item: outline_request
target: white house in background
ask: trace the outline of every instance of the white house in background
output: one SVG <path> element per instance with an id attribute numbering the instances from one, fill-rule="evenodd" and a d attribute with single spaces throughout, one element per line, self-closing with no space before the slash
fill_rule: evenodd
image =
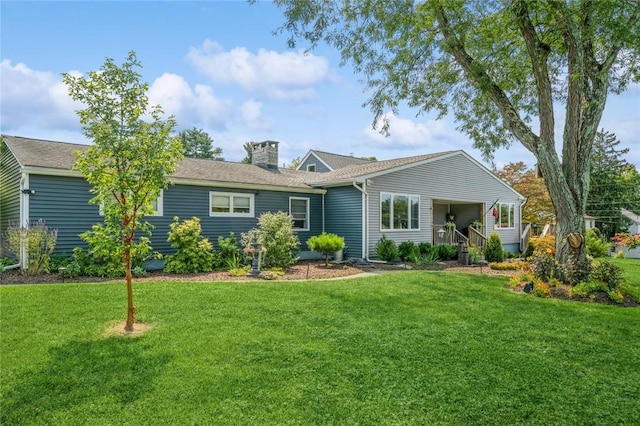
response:
<path id="1" fill-rule="evenodd" d="M 593 216 L 587 215 L 584 216 L 585 222 L 585 228 L 586 230 L 591 229 L 596 227 L 595 222 L 597 218 Z"/>
<path id="2" fill-rule="evenodd" d="M 631 234 L 640 233 L 640 216 L 626 209 L 622 208 L 621 211 L 622 215 L 628 219 L 632 222 L 627 231 Z"/>

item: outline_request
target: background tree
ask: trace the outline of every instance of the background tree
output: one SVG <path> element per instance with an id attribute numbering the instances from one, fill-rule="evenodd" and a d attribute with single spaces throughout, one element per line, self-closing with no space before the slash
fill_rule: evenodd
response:
<path id="1" fill-rule="evenodd" d="M 628 163 L 624 157 L 630 149 L 616 149 L 620 142 L 614 134 L 602 131 L 596 135 L 590 176 L 591 182 L 591 188 L 587 201 L 587 213 L 595 217 L 597 226 L 606 236 L 611 237 L 616 233 L 626 229 L 627 221 L 621 214 L 621 209 L 624 208 L 640 214 L 640 175 L 634 165 Z"/>
<path id="2" fill-rule="evenodd" d="M 566 236 L 573 233 L 584 234 L 584 215 L 589 186 L 589 174 L 592 146 L 608 93 L 623 91 L 630 81 L 639 78 L 640 28 L 640 2 L 577 0 L 571 2 L 519 0 L 504 1 L 460 0 L 326 2 L 322 0 L 274 0 L 284 10 L 285 24 L 277 31 L 290 33 L 289 44 L 294 47 L 297 39 L 306 39 L 313 47 L 322 41 L 339 48 L 343 61 L 351 61 L 356 71 L 363 74 L 372 94 L 368 102 L 374 113 L 374 125 L 390 110 L 396 114 L 401 102 L 424 111 L 436 110 L 440 117 L 452 112 L 460 129 L 474 140 L 474 145 L 489 159 L 496 148 L 508 146 L 516 140 L 535 155 L 555 208 L 557 221 L 556 257 L 563 264 L 570 256 L 577 265 L 586 260 L 584 245 L 571 250 Z M 563 107 L 562 156 L 555 151 L 557 107 Z M 388 122 L 383 122 L 382 131 L 388 130 Z"/>
<path id="3" fill-rule="evenodd" d="M 301 157 L 299 156 L 294 158 L 293 158 L 289 166 L 290 169 L 295 169 L 300 165 L 301 161 Z"/>
<path id="4" fill-rule="evenodd" d="M 523 213 L 522 222 L 531 224 L 542 225 L 555 222 L 555 214 L 549 193 L 543 179 L 538 177 L 535 169 L 528 169 L 524 162 L 520 162 L 506 164 L 502 170 L 494 170 L 495 174 L 510 185 L 517 191 L 526 197 L 527 201 L 523 209 Z"/>
<path id="5" fill-rule="evenodd" d="M 178 135 L 182 142 L 186 157 L 209 159 L 222 161 L 225 159 L 221 156 L 223 152 L 222 148 L 213 146 L 214 140 L 204 130 L 193 127 L 194 128 L 181 131 Z"/>
<path id="6" fill-rule="evenodd" d="M 131 257 L 137 231 L 146 232 L 150 226 L 142 218 L 153 213 L 152 201 L 157 200 L 161 189 L 168 186 L 168 176 L 175 171 L 182 156 L 182 146 L 179 138 L 170 136 L 176 124 L 174 118 L 161 119 L 162 111 L 159 106 L 149 107 L 147 98 L 148 84 L 141 82 L 136 68 L 142 68 L 134 52 L 130 52 L 120 68 L 108 57 L 98 71 L 89 72 L 88 78 L 64 74 L 63 78 L 73 99 L 84 104 L 87 108 L 77 111 L 85 135 L 94 142 L 87 150 L 78 152 L 74 168 L 82 173 L 91 186 L 92 202 L 101 206 L 106 230 L 117 238 L 121 246 L 126 279 L 128 306 L 125 331 L 133 331 L 135 319 L 135 309 L 133 303 Z M 145 116 L 151 119 L 143 122 Z"/>
<path id="7" fill-rule="evenodd" d="M 253 141 L 250 141 L 243 144 L 243 147 L 246 153 L 245 157 L 241 160 L 241 163 L 252 164 L 252 157 L 253 149 L 252 145 Z"/>

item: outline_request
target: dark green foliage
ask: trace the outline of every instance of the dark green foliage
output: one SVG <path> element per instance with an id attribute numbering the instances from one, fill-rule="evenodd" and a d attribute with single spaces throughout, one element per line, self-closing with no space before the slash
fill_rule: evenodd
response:
<path id="1" fill-rule="evenodd" d="M 433 249 L 433 247 L 431 243 L 427 242 L 421 242 L 418 244 L 419 252 L 422 255 L 427 255 L 431 253 Z"/>
<path id="2" fill-rule="evenodd" d="M 533 242 L 531 241 L 529 241 L 527 245 L 527 247 L 524 254 L 524 257 L 527 258 L 531 257 L 533 255 L 535 248 L 535 246 Z"/>
<path id="3" fill-rule="evenodd" d="M 504 261 L 504 252 L 500 237 L 497 232 L 492 232 L 489 237 L 487 241 L 485 252 L 485 259 L 489 262 L 500 262 Z"/>
<path id="4" fill-rule="evenodd" d="M 574 286 L 579 283 L 589 280 L 590 274 L 592 267 L 590 260 L 586 258 L 579 260 L 574 257 L 570 257 L 561 267 L 566 283 L 572 286 Z"/>
<path id="5" fill-rule="evenodd" d="M 438 258 L 443 261 L 448 261 L 457 259 L 458 251 L 458 245 L 452 245 L 442 244 L 434 247 L 433 248 Z"/>
<path id="6" fill-rule="evenodd" d="M 213 247 L 209 240 L 201 236 L 201 230 L 200 219 L 196 217 L 179 223 L 179 218 L 174 216 L 174 220 L 170 227 L 171 229 L 167 240 L 176 251 L 175 255 L 166 256 L 164 270 L 170 273 L 194 273 L 211 271 L 213 267 Z"/>
<path id="7" fill-rule="evenodd" d="M 236 269 L 242 264 L 243 258 L 243 253 L 238 244 L 238 242 L 233 232 L 230 232 L 229 237 L 218 236 L 218 250 L 214 251 L 213 260 L 213 269 Z"/>
<path id="8" fill-rule="evenodd" d="M 376 245 L 376 254 L 381 260 L 389 262 L 394 260 L 398 258 L 399 252 L 395 242 L 389 239 L 384 235 L 380 239 Z"/>
<path id="9" fill-rule="evenodd" d="M 224 151 L 219 147 L 213 147 L 213 140 L 205 130 L 194 127 L 193 128 L 181 131 L 178 135 L 182 143 L 186 157 L 209 159 L 223 161 L 222 152 Z"/>
<path id="10" fill-rule="evenodd" d="M 624 281 L 622 268 L 606 260 L 598 260 L 593 263 L 590 278 L 591 280 L 601 282 L 607 285 L 610 290 L 617 290 Z"/>
<path id="11" fill-rule="evenodd" d="M 419 254 L 419 247 L 412 241 L 405 241 L 399 244 L 398 249 L 399 256 L 402 261 L 406 261 L 409 260 L 417 254 Z"/>
<path id="12" fill-rule="evenodd" d="M 284 269 L 296 263 L 300 244 L 297 233 L 293 232 L 293 222 L 292 218 L 289 214 L 282 212 L 273 213 L 269 212 L 262 214 L 258 219 L 258 226 L 241 235 L 242 246 L 246 248 L 251 248 L 253 243 L 257 240 L 263 249 L 261 268 L 271 268 L 276 267 Z"/>

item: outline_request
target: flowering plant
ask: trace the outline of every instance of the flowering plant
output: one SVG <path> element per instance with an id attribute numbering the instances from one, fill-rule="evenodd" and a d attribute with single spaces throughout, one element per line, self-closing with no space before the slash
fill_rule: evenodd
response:
<path id="1" fill-rule="evenodd" d="M 622 246 L 626 247 L 630 249 L 634 249 L 640 247 L 640 233 L 633 234 L 623 233 L 616 233 L 612 238 L 613 243 L 617 246 Z"/>

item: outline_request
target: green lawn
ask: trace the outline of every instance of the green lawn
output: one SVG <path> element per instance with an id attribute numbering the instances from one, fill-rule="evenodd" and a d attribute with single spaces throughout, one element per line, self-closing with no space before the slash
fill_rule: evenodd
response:
<path id="1" fill-rule="evenodd" d="M 126 299 L 124 284 L 72 284 L 0 287 L 0 342 L 0 425 L 212 424 L 254 425 L 261 424 L 640 424 L 640 310 L 537 298 L 508 291 L 505 278 L 436 272 L 407 271 L 368 278 L 322 282 L 181 283 L 138 283 L 134 288 L 139 320 L 155 326 L 139 338 L 101 337 L 107 323 L 125 317 Z M 640 286 L 640 263 L 627 260 L 623 264 Z"/>

